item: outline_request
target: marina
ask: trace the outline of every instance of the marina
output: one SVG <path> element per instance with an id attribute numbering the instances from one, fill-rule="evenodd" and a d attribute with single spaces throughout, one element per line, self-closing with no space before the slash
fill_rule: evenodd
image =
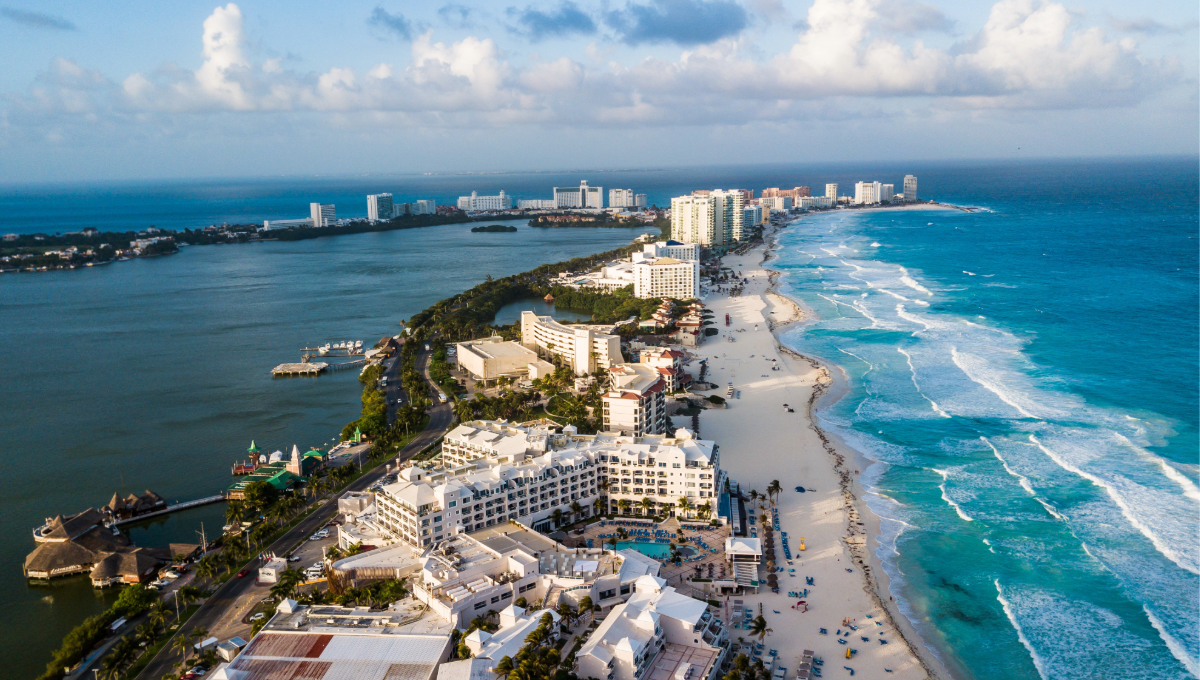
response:
<path id="1" fill-rule="evenodd" d="M 302 354 L 314 353 L 319 356 L 359 356 L 364 353 L 362 340 L 358 341 L 349 341 L 334 343 L 327 343 L 318 347 L 306 347 L 301 349 Z"/>

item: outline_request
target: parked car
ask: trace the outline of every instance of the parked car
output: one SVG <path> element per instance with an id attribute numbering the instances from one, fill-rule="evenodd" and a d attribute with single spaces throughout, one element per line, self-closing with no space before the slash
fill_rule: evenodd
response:
<path id="1" fill-rule="evenodd" d="M 249 619 L 250 622 L 255 622 L 261 620 L 265 618 L 265 613 L 260 612 L 251 616 Z"/>

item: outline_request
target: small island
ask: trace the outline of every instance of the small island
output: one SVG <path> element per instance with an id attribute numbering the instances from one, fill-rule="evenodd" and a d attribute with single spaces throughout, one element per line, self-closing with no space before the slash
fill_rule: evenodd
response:
<path id="1" fill-rule="evenodd" d="M 510 226 L 496 224 L 492 225 L 471 228 L 471 232 L 476 233 L 499 233 L 514 232 L 518 231 L 518 228 L 514 226 Z"/>

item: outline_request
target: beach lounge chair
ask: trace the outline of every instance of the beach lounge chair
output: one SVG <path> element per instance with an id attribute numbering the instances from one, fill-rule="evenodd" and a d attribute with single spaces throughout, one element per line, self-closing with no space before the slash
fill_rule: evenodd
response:
<path id="1" fill-rule="evenodd" d="M 823 635 L 827 635 L 828 634 L 826 628 L 819 628 L 819 634 Z"/>

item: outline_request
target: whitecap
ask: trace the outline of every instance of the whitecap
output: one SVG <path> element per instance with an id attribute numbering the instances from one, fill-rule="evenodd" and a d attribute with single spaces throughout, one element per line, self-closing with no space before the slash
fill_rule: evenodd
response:
<path id="1" fill-rule="evenodd" d="M 961 506 L 949 497 L 946 490 L 946 482 L 950 472 L 934 468 L 930 469 L 942 478 L 942 482 L 938 485 L 941 492 L 941 498 L 952 507 L 961 519 L 970 522 L 974 522 L 974 520 L 962 510 Z"/>
<path id="2" fill-rule="evenodd" d="M 1193 676 L 1200 677 L 1200 660 L 1193 656 L 1177 638 L 1168 633 L 1164 625 L 1151 611 L 1147 605 L 1143 604 L 1143 609 L 1151 625 L 1155 628 L 1173 656 L 1181 662 Z"/>
<path id="3" fill-rule="evenodd" d="M 912 382 L 918 393 L 929 402 L 934 411 L 944 418 L 952 417 L 945 411 L 932 399 L 923 392 L 917 380 L 915 367 L 913 365 L 911 355 L 902 348 L 897 348 L 897 351 L 905 357 L 909 366 Z"/>
<path id="4" fill-rule="evenodd" d="M 1042 444 L 1036 436 L 1029 434 L 1029 440 L 1040 450 L 1060 467 L 1100 487 L 1117 506 L 1127 521 L 1153 544 L 1156 550 L 1180 567 L 1195 574 L 1200 574 L 1194 555 L 1183 555 L 1172 546 L 1172 542 L 1163 538 L 1155 528 L 1150 526 L 1146 517 L 1139 512 L 1124 495 L 1131 490 L 1132 484 L 1125 480 L 1120 491 L 1114 482 L 1082 469 L 1068 460 L 1057 452 Z M 1195 545 L 1190 546 L 1194 551 Z"/>
<path id="5" fill-rule="evenodd" d="M 881 247 L 881 244 L 877 242 L 874 242 L 870 244 L 873 247 Z"/>
<path id="6" fill-rule="evenodd" d="M 995 579 L 994 583 L 997 590 L 997 599 L 1015 631 L 1021 644 L 1026 648 L 1037 671 L 1042 680 L 1047 680 L 1047 675 L 1044 661 L 1040 657 L 1024 633 L 1013 612 L 1011 605 L 1004 595 L 999 579 Z"/>
<path id="7" fill-rule="evenodd" d="M 999 382 L 991 379 L 983 375 L 986 362 L 976 357 L 959 352 L 956 347 L 951 347 L 951 356 L 954 363 L 969 379 L 996 395 L 1000 400 L 1014 409 L 1023 417 L 1030 418 L 1037 418 L 1035 416 L 1019 404 L 1020 398 L 1005 391 Z"/>

